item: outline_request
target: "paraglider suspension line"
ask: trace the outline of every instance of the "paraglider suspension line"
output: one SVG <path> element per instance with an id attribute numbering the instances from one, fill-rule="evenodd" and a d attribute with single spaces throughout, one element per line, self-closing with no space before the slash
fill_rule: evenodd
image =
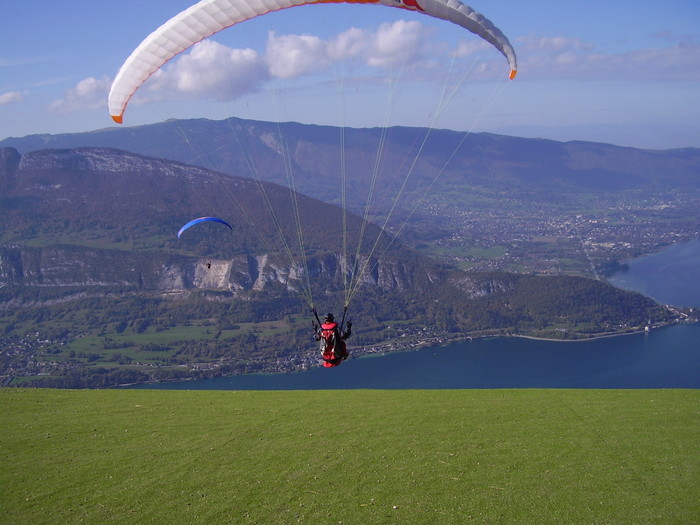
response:
<path id="1" fill-rule="evenodd" d="M 343 309 L 343 314 L 340 325 L 340 333 L 342 334 L 343 332 L 346 315 L 348 308 L 347 304 Z"/>

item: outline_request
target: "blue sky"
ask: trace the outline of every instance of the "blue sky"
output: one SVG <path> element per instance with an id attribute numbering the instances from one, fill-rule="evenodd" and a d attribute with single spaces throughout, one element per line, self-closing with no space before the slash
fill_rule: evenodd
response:
<path id="1" fill-rule="evenodd" d="M 700 147 L 700 3 L 696 0 L 642 1 L 472 0 L 467 3 L 495 23 L 509 38 L 518 55 L 519 71 L 515 81 L 506 80 L 508 69 L 505 59 L 475 36 L 451 24 L 411 12 L 379 6 L 338 5 L 304 6 L 269 14 L 227 29 L 169 64 L 141 88 L 126 111 L 124 125 L 136 125 L 175 117 L 244 118 L 296 120 L 303 122 L 350 126 L 419 125 L 568 140 L 577 139 L 648 148 Z M 181 0 L 72 0 L 68 2 L 11 0 L 3 5 L 3 30 L 0 34 L 0 139 L 35 134 L 91 131 L 113 125 L 106 107 L 107 91 L 120 66 L 141 40 L 162 23 L 193 2 Z M 352 59 L 336 59 L 332 51 L 344 41 L 362 47 Z"/>

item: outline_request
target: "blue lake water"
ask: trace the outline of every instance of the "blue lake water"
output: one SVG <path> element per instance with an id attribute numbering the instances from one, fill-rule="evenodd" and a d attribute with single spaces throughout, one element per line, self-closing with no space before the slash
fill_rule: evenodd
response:
<path id="1" fill-rule="evenodd" d="M 629 271 L 616 274 L 608 281 L 620 288 L 636 291 L 648 296 L 663 304 L 670 304 L 676 306 L 700 306 L 700 239 L 691 242 L 674 245 L 658 253 L 637 259 L 628 262 Z"/>
<path id="2" fill-rule="evenodd" d="M 578 342 L 563 343 L 515 338 L 494 338 L 408 352 L 393 353 L 382 356 L 350 359 L 337 368 L 327 369 L 321 367 L 298 373 L 284 374 L 231 376 L 199 381 L 187 381 L 156 385 L 141 385 L 140 388 L 236 390 L 355 389 L 364 388 L 379 389 L 550 388 L 700 388 L 700 324 L 686 324 L 647 333 Z"/>
<path id="3" fill-rule="evenodd" d="M 700 388 L 700 324 L 683 324 L 644 333 L 577 342 L 558 342 L 502 337 L 478 340 L 439 347 L 347 360 L 341 367 L 326 369 L 321 367 L 290 374 L 249 375 L 151 385 L 140 385 L 134 388 L 261 390 L 330 389 L 431 389 L 506 388 Z M 700 241 L 671 247 L 657 254 L 630 262 L 630 271 L 611 280 L 615 285 L 644 293 L 660 302 L 677 305 L 700 305 Z"/>

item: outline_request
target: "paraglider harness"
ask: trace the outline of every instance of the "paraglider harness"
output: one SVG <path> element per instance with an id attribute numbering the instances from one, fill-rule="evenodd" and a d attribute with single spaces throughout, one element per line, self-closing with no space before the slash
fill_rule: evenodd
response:
<path id="1" fill-rule="evenodd" d="M 332 319 L 326 318 L 326 322 L 322 323 L 315 308 L 312 310 L 319 325 L 313 324 L 316 337 L 320 342 L 320 348 L 325 367 L 332 367 L 337 366 L 348 357 L 346 345 L 341 335 L 343 332 L 347 308 L 345 306 L 340 326 Z M 349 329 L 352 322 L 348 322 Z"/>

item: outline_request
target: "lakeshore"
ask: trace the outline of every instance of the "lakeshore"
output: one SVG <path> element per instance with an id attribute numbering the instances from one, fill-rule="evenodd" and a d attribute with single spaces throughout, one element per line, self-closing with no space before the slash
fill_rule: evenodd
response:
<path id="1" fill-rule="evenodd" d="M 484 339 L 499 338 L 521 338 L 531 340 L 558 343 L 580 343 L 599 339 L 628 336 L 638 334 L 642 334 L 683 323 L 700 323 L 700 318 L 692 317 L 687 317 L 683 319 L 677 318 L 672 322 L 639 328 L 627 329 L 610 332 L 585 334 L 577 333 L 575 337 L 565 338 L 548 337 L 497 331 L 487 333 L 479 332 L 455 335 L 447 333 L 418 341 L 404 341 L 400 346 L 394 341 L 383 344 L 363 347 L 353 347 L 349 345 L 350 352 L 356 357 L 360 357 L 375 354 L 384 355 L 390 353 L 415 351 L 423 348 L 442 347 L 451 344 L 465 343 Z"/>
<path id="2" fill-rule="evenodd" d="M 583 339 L 560 339 L 523 335 L 488 333 L 452 335 L 446 334 L 417 337 L 412 343 L 402 342 L 402 348 L 397 348 L 397 342 L 363 348 L 350 347 L 351 358 L 335 369 L 323 369 L 313 364 L 306 370 L 292 373 L 240 375 L 201 380 L 133 386 L 132 388 L 277 390 L 294 389 L 377 388 L 382 389 L 409 388 L 700 388 L 700 323 L 679 322 L 673 325 L 629 328 L 619 332 L 600 334 Z M 693 241 L 689 246 L 672 247 L 651 257 L 655 265 L 663 267 L 663 272 L 649 270 L 650 281 L 663 280 L 653 286 L 670 294 L 673 288 L 694 289 L 675 277 L 689 266 L 700 269 L 700 241 Z M 689 296 L 688 304 L 700 304 L 700 292 Z M 309 362 L 316 363 L 318 358 L 314 353 Z M 681 260 L 677 256 L 680 250 L 685 255 Z M 679 269 L 672 266 L 675 262 L 681 262 Z M 664 281 L 670 274 L 675 278 Z M 670 306 L 680 313 L 684 310 Z"/>
<path id="3" fill-rule="evenodd" d="M 605 337 L 582 341 L 575 345 L 559 341 L 549 341 L 520 337 L 492 337 L 408 351 L 369 354 L 359 357 L 353 356 L 337 368 L 327 369 L 316 366 L 300 372 L 276 374 L 249 374 L 167 383 L 135 385 L 128 388 L 204 390 L 316 390 L 339 389 L 434 389 L 535 388 L 700 388 L 700 355 L 697 343 L 700 339 L 700 323 L 685 323 L 648 332 L 640 332 L 623 337 Z"/>

